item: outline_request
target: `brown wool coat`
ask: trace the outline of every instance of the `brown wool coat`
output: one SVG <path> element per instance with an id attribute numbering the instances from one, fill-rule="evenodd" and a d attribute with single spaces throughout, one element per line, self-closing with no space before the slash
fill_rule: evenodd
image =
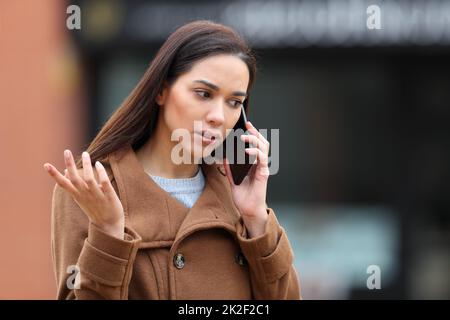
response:
<path id="1" fill-rule="evenodd" d="M 53 190 L 52 209 L 52 228 L 51 241 L 53 262 L 57 284 L 57 299 L 301 299 L 299 279 L 293 265 L 293 253 L 285 231 L 279 224 L 273 210 L 267 207 L 268 219 L 265 235 L 250 239 L 246 238 L 247 231 L 232 200 L 230 187 L 221 165 L 201 165 L 206 177 L 205 189 L 191 209 L 187 208 L 180 202 L 162 189 L 150 178 L 138 161 L 133 149 L 129 145 L 109 155 L 105 166 L 113 186 L 122 202 L 125 213 L 125 240 L 114 238 L 95 227 L 68 193 L 56 184 Z M 79 271 L 79 285 L 72 289 L 68 285 L 74 278 L 72 269 L 75 265 Z"/>

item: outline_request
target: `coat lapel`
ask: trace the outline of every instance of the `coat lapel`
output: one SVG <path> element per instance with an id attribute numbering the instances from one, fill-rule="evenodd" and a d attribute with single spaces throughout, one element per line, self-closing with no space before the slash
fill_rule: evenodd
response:
<path id="1" fill-rule="evenodd" d="M 192 208 L 188 208 L 156 184 L 144 170 L 130 144 L 108 156 L 110 164 L 117 185 L 118 193 L 124 208 L 126 225 L 132 228 L 142 237 L 141 248 L 171 247 L 174 243 L 180 241 L 186 236 L 196 231 L 208 228 L 224 228 L 233 233 L 236 231 L 235 225 L 239 219 L 239 213 L 232 200 L 230 187 L 226 177 L 220 171 L 224 172 L 222 165 L 201 163 L 201 168 L 205 176 L 206 182 L 204 190 Z"/>

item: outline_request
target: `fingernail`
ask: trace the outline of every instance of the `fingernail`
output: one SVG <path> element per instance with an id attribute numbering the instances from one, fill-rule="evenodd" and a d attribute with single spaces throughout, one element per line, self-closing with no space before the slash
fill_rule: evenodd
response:
<path id="1" fill-rule="evenodd" d="M 70 157 L 70 155 L 69 150 L 65 150 L 64 153 L 66 159 L 68 160 Z"/>
<path id="2" fill-rule="evenodd" d="M 44 169 L 48 172 L 50 169 L 48 165 L 46 164 L 44 164 Z"/>
<path id="3" fill-rule="evenodd" d="M 88 159 L 88 154 L 85 150 L 82 154 L 82 156 L 84 159 Z"/>

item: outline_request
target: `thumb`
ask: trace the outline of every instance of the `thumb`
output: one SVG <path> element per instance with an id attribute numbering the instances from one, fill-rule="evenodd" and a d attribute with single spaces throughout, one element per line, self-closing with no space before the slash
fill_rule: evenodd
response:
<path id="1" fill-rule="evenodd" d="M 230 168 L 227 158 L 224 158 L 224 166 L 226 173 L 227 178 L 231 186 L 234 186 L 234 184 Z"/>

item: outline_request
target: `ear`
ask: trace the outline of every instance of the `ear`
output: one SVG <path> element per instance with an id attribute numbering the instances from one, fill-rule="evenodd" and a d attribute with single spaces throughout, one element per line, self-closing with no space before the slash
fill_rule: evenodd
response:
<path id="1" fill-rule="evenodd" d="M 156 100 L 156 102 L 159 106 L 163 106 L 165 103 L 167 97 L 168 91 L 168 86 L 166 80 L 163 85 L 163 89 L 161 91 L 157 96 L 155 100 Z"/>

